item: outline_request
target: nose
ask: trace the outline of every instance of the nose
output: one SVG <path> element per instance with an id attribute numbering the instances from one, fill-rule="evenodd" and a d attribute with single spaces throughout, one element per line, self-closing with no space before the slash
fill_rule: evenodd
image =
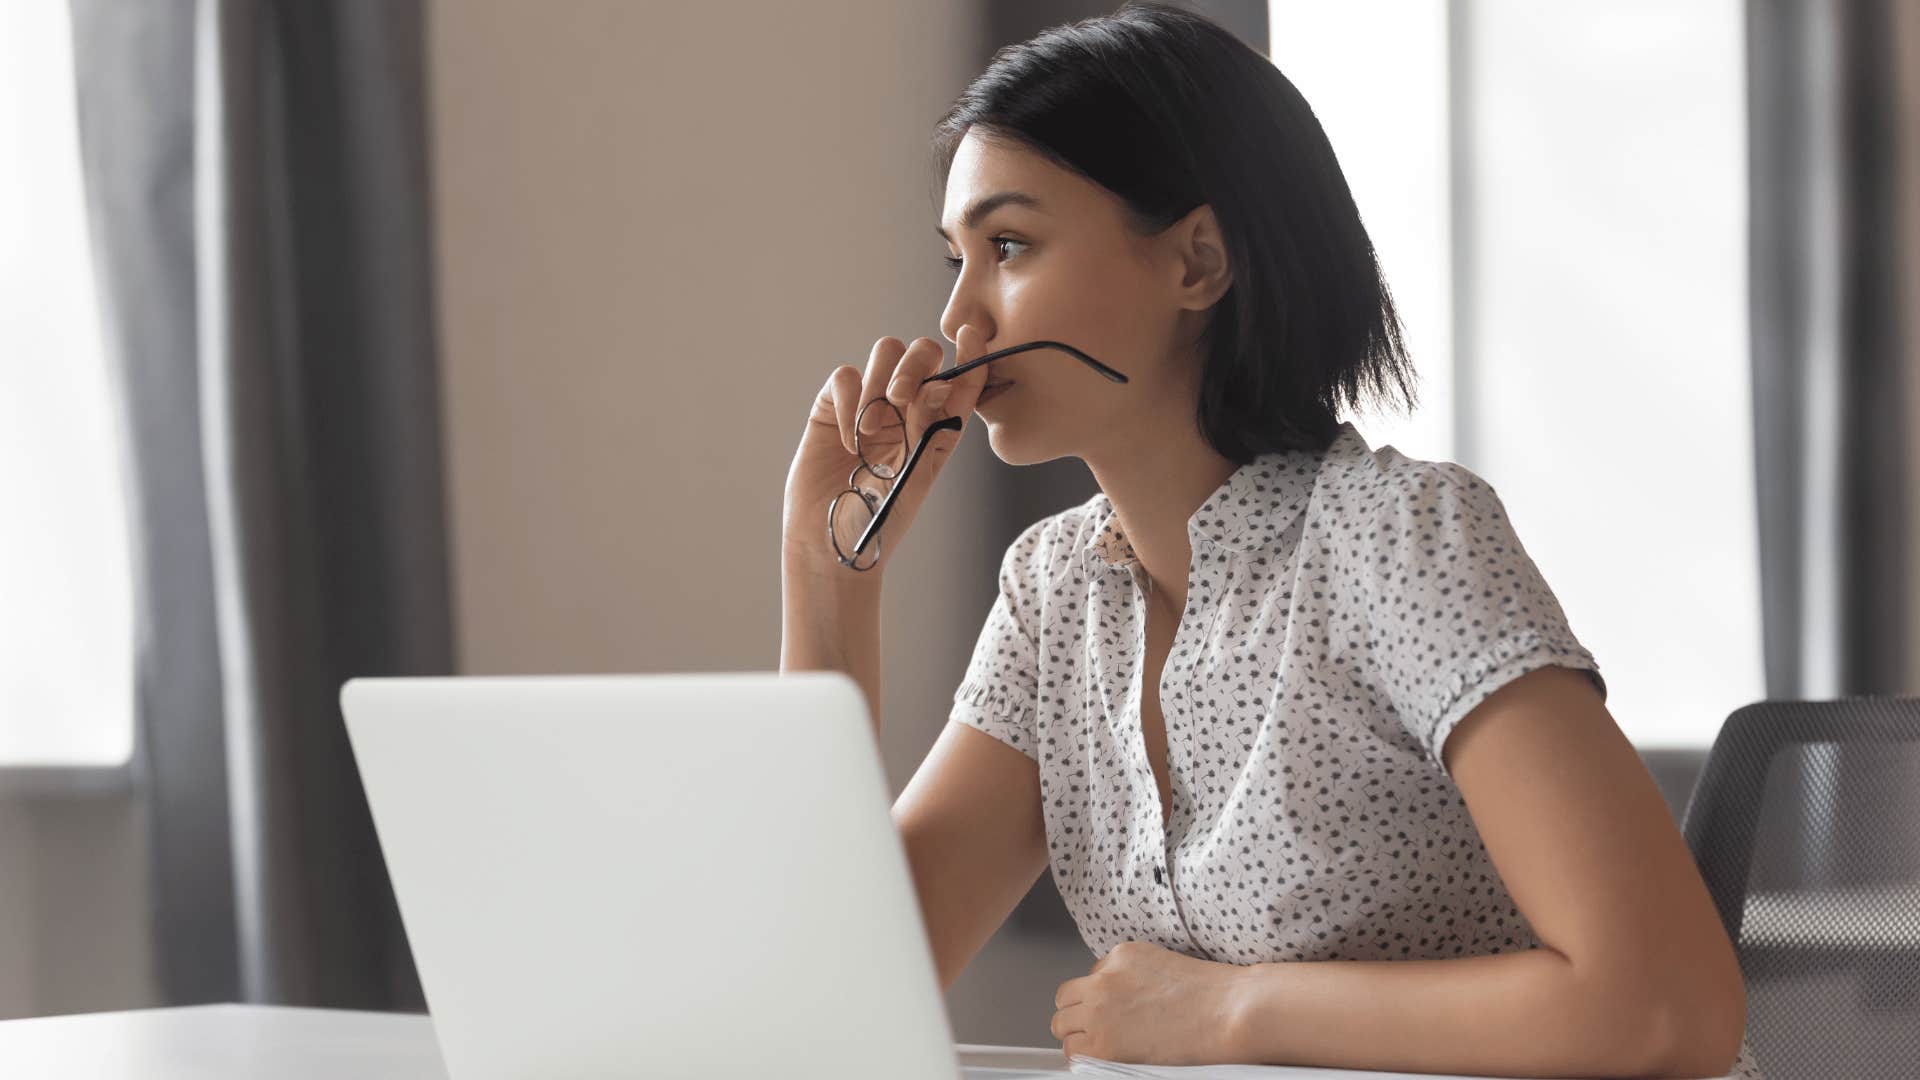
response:
<path id="1" fill-rule="evenodd" d="M 940 330 L 948 341 L 957 344 L 957 337 L 960 327 L 972 324 L 983 342 L 994 340 L 995 324 L 985 306 L 974 297 L 963 270 L 962 280 L 958 280 L 941 317 Z"/>

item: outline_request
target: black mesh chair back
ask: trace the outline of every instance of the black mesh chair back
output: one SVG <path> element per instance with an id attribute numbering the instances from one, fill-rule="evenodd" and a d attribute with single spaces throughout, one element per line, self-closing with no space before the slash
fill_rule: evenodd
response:
<path id="1" fill-rule="evenodd" d="M 1920 1078 L 1920 698 L 1863 697 L 1823 702 L 1760 702 L 1732 713 L 1715 740 L 1684 814 L 1683 832 L 1739 954 L 1748 990 L 1748 1041 L 1767 1080 L 1909 1080 Z"/>

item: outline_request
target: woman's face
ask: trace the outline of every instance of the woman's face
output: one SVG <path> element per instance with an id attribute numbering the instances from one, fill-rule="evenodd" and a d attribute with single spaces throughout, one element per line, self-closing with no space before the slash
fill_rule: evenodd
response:
<path id="1" fill-rule="evenodd" d="M 990 362 L 990 382 L 1013 382 L 977 407 L 995 454 L 1008 464 L 1030 464 L 1070 456 L 1086 458 L 1142 444 L 1171 423 L 1192 426 L 1201 360 L 1197 338 L 1218 291 L 1193 277 L 1194 260 L 1196 237 L 1210 235 L 1211 211 L 1204 206 L 1160 234 L 1144 238 L 1128 226 L 1121 199 L 1102 187 L 1016 144 L 979 134 L 975 128 L 959 144 L 947 181 L 940 228 L 950 261 L 961 261 L 941 326 L 944 337 L 955 342 L 963 324 L 975 327 L 984 353 L 1041 338 L 1068 343 L 1129 377 L 1128 384 L 1114 383 L 1060 349 L 1032 350 Z"/>

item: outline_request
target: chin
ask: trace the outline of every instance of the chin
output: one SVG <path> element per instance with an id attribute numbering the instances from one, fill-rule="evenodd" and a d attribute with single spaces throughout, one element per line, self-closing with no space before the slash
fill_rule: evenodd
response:
<path id="1" fill-rule="evenodd" d="M 1059 459 L 1068 455 L 1062 452 L 1053 452 L 1022 437 L 1002 423 L 988 422 L 986 433 L 989 445 L 997 458 L 1005 464 L 1013 466 L 1036 465 Z"/>
<path id="2" fill-rule="evenodd" d="M 1012 436 L 1003 425 L 987 421 L 985 424 L 988 443 L 996 457 L 1005 464 L 1010 465 L 1028 464 L 1020 456 L 1020 440 Z"/>

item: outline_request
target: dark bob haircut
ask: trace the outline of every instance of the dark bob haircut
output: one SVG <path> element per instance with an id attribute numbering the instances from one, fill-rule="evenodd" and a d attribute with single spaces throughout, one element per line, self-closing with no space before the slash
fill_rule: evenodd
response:
<path id="1" fill-rule="evenodd" d="M 1164 3 L 1134 1 L 1111 14 L 1056 26 L 1025 42 L 1001 48 L 940 121 L 933 139 L 937 205 L 958 146 L 970 128 L 989 139 L 1023 146 L 1117 194 L 1142 236 L 1160 232 L 1203 203 L 1211 205 L 1225 239 L 1233 280 L 1208 322 L 1197 419 L 1202 435 L 1218 453 L 1240 465 L 1267 451 L 1326 448 L 1336 432 L 1340 402 L 1361 406 L 1363 392 L 1385 399 L 1393 389 L 1411 410 L 1416 392 L 1397 313 L 1344 176 L 1318 120 L 1296 88 L 1269 60 L 1205 17 Z"/>

